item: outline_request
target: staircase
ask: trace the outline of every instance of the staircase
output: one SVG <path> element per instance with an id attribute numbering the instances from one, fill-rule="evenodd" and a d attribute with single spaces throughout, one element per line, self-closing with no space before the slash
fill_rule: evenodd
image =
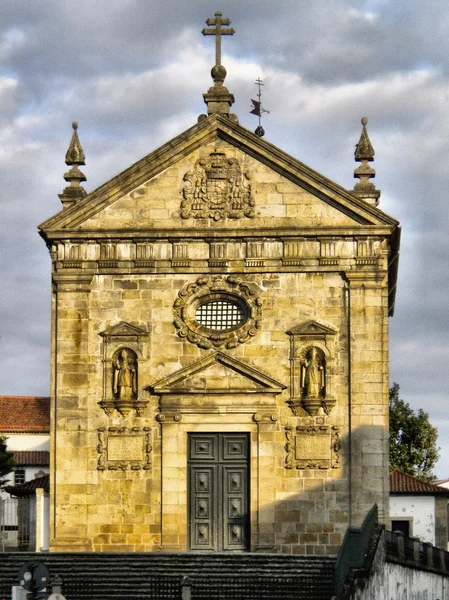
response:
<path id="1" fill-rule="evenodd" d="M 185 576 L 189 577 L 192 600 L 307 600 L 330 600 L 333 594 L 333 581 L 335 562 L 334 557 L 242 553 L 238 554 L 168 553 L 135 553 L 131 554 L 109 553 L 0 553 L 0 600 L 11 600 L 11 586 L 19 583 L 17 579 L 20 566 L 27 561 L 39 561 L 48 567 L 51 577 L 59 575 L 63 580 L 62 591 L 67 600 L 131 600 L 135 599 L 180 600 L 182 592 L 181 582 Z"/>

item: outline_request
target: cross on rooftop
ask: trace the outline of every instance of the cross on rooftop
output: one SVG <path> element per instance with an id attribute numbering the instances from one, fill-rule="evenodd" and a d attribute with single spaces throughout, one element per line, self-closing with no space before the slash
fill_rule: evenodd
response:
<path id="1" fill-rule="evenodd" d="M 221 66 L 221 35 L 232 35 L 236 32 L 233 28 L 227 27 L 222 27 L 222 25 L 228 26 L 232 22 L 227 18 L 222 19 L 222 13 L 216 11 L 214 19 L 207 19 L 205 23 L 209 26 L 215 26 L 215 28 L 205 28 L 201 31 L 203 35 L 216 35 L 216 66 Z"/>

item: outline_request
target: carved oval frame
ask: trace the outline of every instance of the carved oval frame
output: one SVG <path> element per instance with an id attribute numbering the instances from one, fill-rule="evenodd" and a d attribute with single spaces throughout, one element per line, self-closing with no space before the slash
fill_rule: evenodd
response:
<path id="1" fill-rule="evenodd" d="M 178 294 L 173 306 L 174 310 L 174 322 L 178 336 L 204 349 L 224 347 L 230 349 L 248 341 L 255 336 L 260 328 L 262 315 L 260 295 L 261 291 L 259 287 L 253 283 L 246 282 L 243 278 L 231 275 L 227 276 L 216 275 L 200 277 L 196 281 L 185 286 Z M 197 322 L 195 316 L 197 307 L 201 304 L 215 300 L 227 300 L 237 303 L 244 311 L 245 321 L 236 328 L 220 331 L 212 330 Z"/>

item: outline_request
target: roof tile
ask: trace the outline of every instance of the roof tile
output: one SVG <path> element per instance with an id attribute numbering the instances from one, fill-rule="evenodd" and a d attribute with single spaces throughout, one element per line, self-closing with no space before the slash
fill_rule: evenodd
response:
<path id="1" fill-rule="evenodd" d="M 50 397 L 24 396 L 12 396 L 0 395 L 0 433 L 49 433 L 50 429 Z"/>
<path id="2" fill-rule="evenodd" d="M 423 481 L 423 480 L 403 472 L 398 469 L 395 469 L 390 472 L 390 493 L 405 494 L 417 494 L 440 495 L 449 495 L 449 490 L 434 484 Z"/>
<path id="3" fill-rule="evenodd" d="M 5 491 L 14 496 L 27 496 L 32 494 L 35 490 L 42 487 L 47 494 L 49 491 L 49 473 L 42 476 L 16 486 L 9 486 L 5 487 Z"/>
<path id="4" fill-rule="evenodd" d="M 16 465 L 27 466 L 33 465 L 42 466 L 49 466 L 49 451 L 15 451 L 13 457 Z"/>

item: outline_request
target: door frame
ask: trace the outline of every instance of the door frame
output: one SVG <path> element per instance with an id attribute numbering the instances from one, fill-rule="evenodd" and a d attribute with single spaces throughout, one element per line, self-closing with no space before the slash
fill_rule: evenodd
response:
<path id="1" fill-rule="evenodd" d="M 276 422 L 270 418 L 253 418 L 254 414 L 242 413 L 221 414 L 183 415 L 176 418 L 167 417 L 159 421 L 161 428 L 161 438 L 154 437 L 155 451 L 159 456 L 159 460 L 154 464 L 154 468 L 160 471 L 160 506 L 154 507 L 153 523 L 158 524 L 158 545 L 161 552 L 188 552 L 187 471 L 188 433 L 193 432 L 215 433 L 237 432 L 248 433 L 250 441 L 250 473 L 249 490 L 250 530 L 250 551 L 271 552 L 275 551 L 274 535 L 274 509 L 276 494 L 273 477 L 277 464 L 277 456 L 273 449 L 273 437 L 278 427 Z"/>

